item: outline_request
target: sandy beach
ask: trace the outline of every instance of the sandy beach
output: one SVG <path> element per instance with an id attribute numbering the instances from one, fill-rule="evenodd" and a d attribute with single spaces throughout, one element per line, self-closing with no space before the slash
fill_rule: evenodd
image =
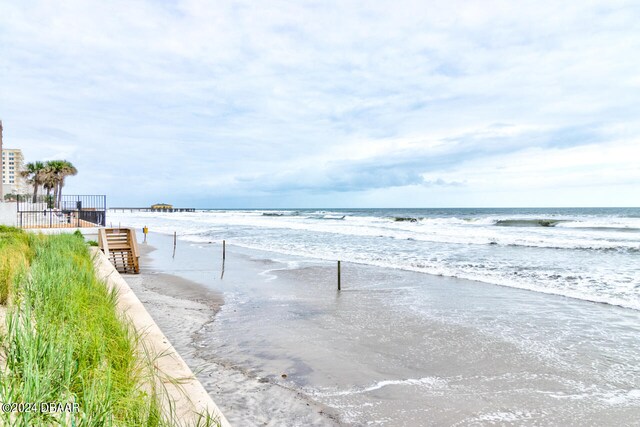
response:
<path id="1" fill-rule="evenodd" d="M 117 2 L 89 0 L 80 2 L 0 2 L 0 224 L 50 236 L 42 238 L 0 227 L 0 302 L 0 339 L 8 375 L 0 378 L 0 404 L 16 400 L 78 403 L 82 424 L 147 425 L 156 421 L 189 425 L 191 415 L 217 414 L 219 423 L 244 426 L 482 426 L 640 427 L 640 90 L 640 1 L 332 1 L 256 2 L 184 0 Z M 175 390 L 183 377 L 184 394 L 156 393 L 158 383 Z M 99 255 L 94 260 L 100 281 L 92 277 L 86 246 Z M 168 375 L 151 377 L 140 365 Z M 18 414 L 31 426 L 31 410 Z M 46 423 L 49 413 L 33 411 Z M 0 416 L 12 422 L 13 411 Z"/>
<path id="2" fill-rule="evenodd" d="M 223 279 L 220 242 L 202 243 L 179 242 L 174 259 L 170 236 L 150 235 L 150 244 L 157 248 L 144 256 L 141 276 L 125 276 L 140 298 L 228 418 L 236 425 L 632 425 L 640 416 L 639 317 L 637 311 L 539 293 L 398 270 L 351 264 L 343 265 L 343 292 L 335 291 L 335 265 L 329 262 L 244 249 L 228 245 Z"/>
<path id="3" fill-rule="evenodd" d="M 335 425 L 335 417 L 329 409 L 317 403 L 298 392 L 280 384 L 276 384 L 252 371 L 220 359 L 203 347 L 201 334 L 204 328 L 213 322 L 224 302 L 222 294 L 193 281 L 171 274 L 158 273 L 151 267 L 150 256 L 155 249 L 150 245 L 140 244 L 142 272 L 138 275 L 123 275 L 143 304 L 212 397 L 221 408 L 228 420 L 234 425 L 276 426 L 285 425 Z"/>

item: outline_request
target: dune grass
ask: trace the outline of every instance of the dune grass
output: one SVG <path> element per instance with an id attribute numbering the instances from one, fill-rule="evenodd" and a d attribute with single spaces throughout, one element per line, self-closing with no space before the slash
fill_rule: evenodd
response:
<path id="1" fill-rule="evenodd" d="M 0 394 L 0 402 L 42 402 L 77 403 L 78 412 L 46 412 L 0 413 L 0 425 L 19 425 L 158 426 L 174 424 L 163 419 L 149 361 L 142 360 L 136 351 L 138 337 L 125 320 L 117 314 L 116 305 L 117 296 L 95 277 L 91 256 L 83 239 L 73 235 L 42 236 L 28 235 L 15 229 L 3 228 L 0 232 L 0 294 L 5 302 L 9 299 L 5 333 L 0 338 Z"/>
<path id="2" fill-rule="evenodd" d="M 0 225 L 0 304 L 6 305 L 15 277 L 19 274 L 25 271 L 32 256 L 32 252 L 29 244 L 28 235 L 23 231 L 15 228 Z"/>

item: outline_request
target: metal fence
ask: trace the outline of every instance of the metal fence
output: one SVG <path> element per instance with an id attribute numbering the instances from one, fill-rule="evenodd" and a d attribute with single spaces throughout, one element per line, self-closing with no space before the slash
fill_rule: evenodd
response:
<path id="1" fill-rule="evenodd" d="M 62 195 L 59 203 L 50 196 L 38 196 L 35 202 L 30 198 L 19 198 L 17 202 L 17 222 L 20 228 L 61 228 L 94 227 L 106 226 L 106 195 Z"/>

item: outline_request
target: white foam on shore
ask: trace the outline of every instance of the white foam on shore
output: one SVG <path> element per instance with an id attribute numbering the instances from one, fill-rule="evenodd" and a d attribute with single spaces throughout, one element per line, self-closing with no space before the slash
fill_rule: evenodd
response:
<path id="1" fill-rule="evenodd" d="M 381 389 L 390 386 L 415 386 L 430 389 L 442 388 L 447 385 L 447 381 L 437 377 L 425 377 L 417 379 L 391 380 L 385 380 L 377 382 L 370 386 L 362 388 L 353 388 L 348 390 L 330 391 L 316 391 L 310 390 L 310 394 L 320 397 L 330 397 L 354 395 L 366 393 Z"/>
<path id="2" fill-rule="evenodd" d="M 207 241 L 201 233 L 225 231 L 225 227 L 255 227 L 263 229 L 282 229 L 365 237 L 384 237 L 402 240 L 410 239 L 427 242 L 440 243 L 475 244 L 481 245 L 492 244 L 549 248 L 580 249 L 598 249 L 602 250 L 625 249 L 640 251 L 637 233 L 616 233 L 616 229 L 624 228 L 640 232 L 640 219 L 634 218 L 620 219 L 610 223 L 603 221 L 582 222 L 578 221 L 561 223 L 554 227 L 497 227 L 493 226 L 501 217 L 482 218 L 475 221 L 468 221 L 457 218 L 426 218 L 416 222 L 395 222 L 385 218 L 373 217 L 347 217 L 344 221 L 330 220 L 319 220 L 315 217 L 301 216 L 264 216 L 252 211 L 237 211 L 231 212 L 208 211 L 204 212 L 163 214 L 155 213 L 109 214 L 117 221 L 140 227 L 154 221 L 154 231 L 171 235 L 176 230 L 180 236 L 187 236 L 195 241 Z M 576 228 L 593 228 L 576 234 Z M 523 216 L 523 220 L 531 219 Z"/>
<path id="3" fill-rule="evenodd" d="M 287 264 L 283 267 L 267 269 L 259 273 L 260 276 L 265 276 L 267 281 L 272 281 L 277 279 L 277 274 L 273 274 L 279 271 L 290 270 L 294 269 L 299 268 L 301 262 L 294 260 L 276 260 L 278 259 L 272 261 Z"/>
<path id="4" fill-rule="evenodd" d="M 484 425 L 504 425 L 504 423 L 517 423 L 523 421 L 533 419 L 533 414 L 528 411 L 495 411 L 477 415 L 470 420 L 466 420 L 465 424 L 469 422 L 478 422 Z M 459 426 L 463 424 L 455 424 Z"/>
<path id="5" fill-rule="evenodd" d="M 640 390 L 636 389 L 632 390 L 621 390 L 617 392 L 613 393 L 607 393 L 601 396 L 601 400 L 602 400 L 608 404 L 617 406 L 634 405 L 638 405 L 640 402 Z"/>
<path id="6" fill-rule="evenodd" d="M 612 391 L 585 391 L 581 393 L 572 393 L 568 394 L 554 393 L 545 393 L 553 398 L 560 400 L 591 400 L 596 399 L 602 403 L 609 406 L 637 406 L 640 402 L 640 389 L 635 389 L 629 390 L 620 389 Z"/>
<path id="7" fill-rule="evenodd" d="M 401 221 L 379 216 L 347 215 L 344 220 L 335 219 L 344 212 L 283 210 L 279 211 L 204 211 L 188 213 L 142 213 L 110 214 L 109 220 L 137 227 L 150 226 L 152 231 L 168 234 L 175 232 L 183 239 L 199 243 L 223 240 L 246 248 L 332 261 L 339 260 L 471 280 L 640 310 L 640 270 L 635 259 L 640 251 L 640 218 L 632 217 L 586 216 L 582 217 L 552 216 L 555 226 L 495 226 L 498 221 L 537 223 L 541 215 L 488 215 L 475 218 L 438 217 Z M 274 271 L 264 273 L 273 280 Z"/>

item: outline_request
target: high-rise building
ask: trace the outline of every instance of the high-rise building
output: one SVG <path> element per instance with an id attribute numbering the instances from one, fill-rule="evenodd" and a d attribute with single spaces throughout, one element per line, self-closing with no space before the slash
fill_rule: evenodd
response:
<path id="1" fill-rule="evenodd" d="M 3 172 L 4 166 L 4 161 L 2 153 L 3 153 L 2 139 L 3 137 L 3 129 L 2 122 L 0 119 L 0 170 L 2 170 Z M 4 194 L 3 189 L 3 184 L 4 178 L 3 180 L 4 173 L 2 173 L 2 179 L 0 179 L 0 203 L 1 201 L 2 203 Z"/>
<path id="2" fill-rule="evenodd" d="M 21 150 L 19 149 L 4 148 L 2 151 L 2 182 L 3 198 L 5 194 L 21 194 L 28 193 L 28 187 L 25 179 L 21 174 L 24 168 L 24 158 Z"/>
<path id="3" fill-rule="evenodd" d="M 24 167 L 24 160 L 22 152 L 20 149 L 3 148 L 1 144 L 2 140 L 2 125 L 0 121 L 0 142 L 2 173 L 2 177 L 0 187 L 0 192 L 3 201 L 6 194 L 25 194 L 30 192 L 25 178 L 21 174 Z"/>

